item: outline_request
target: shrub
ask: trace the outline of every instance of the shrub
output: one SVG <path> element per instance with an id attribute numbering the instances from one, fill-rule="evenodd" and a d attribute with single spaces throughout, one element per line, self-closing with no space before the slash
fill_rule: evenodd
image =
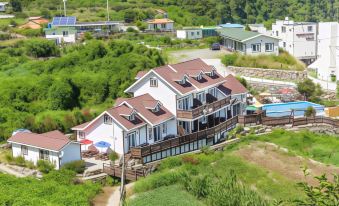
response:
<path id="1" fill-rule="evenodd" d="M 238 54 L 236 53 L 232 53 L 234 54 L 225 55 L 222 60 L 222 63 L 226 65 L 226 66 L 230 66 L 235 64 L 235 63 L 238 58 Z"/>
<path id="2" fill-rule="evenodd" d="M 48 161 L 43 160 L 39 160 L 37 163 L 38 170 L 43 173 L 47 174 L 55 169 L 55 165 L 51 163 Z"/>
<path id="3" fill-rule="evenodd" d="M 84 160 L 77 160 L 79 161 L 74 161 L 67 163 L 62 166 L 62 169 L 65 169 L 73 171 L 79 174 L 81 174 L 85 171 L 86 167 L 86 164 Z"/>
<path id="4" fill-rule="evenodd" d="M 113 151 L 109 154 L 109 159 L 113 162 L 114 162 L 119 158 L 119 154 L 117 152 Z"/>
<path id="5" fill-rule="evenodd" d="M 24 157 L 20 156 L 14 158 L 14 163 L 19 166 L 25 166 L 25 161 Z"/>
<path id="6" fill-rule="evenodd" d="M 187 163 L 190 164 L 195 165 L 199 164 L 199 161 L 195 156 L 191 155 L 186 155 L 182 157 L 182 159 L 183 163 Z"/>
<path id="7" fill-rule="evenodd" d="M 57 56 L 59 55 L 59 51 L 54 42 L 52 41 L 47 40 L 43 39 L 33 39 L 25 41 L 25 45 L 27 54 L 34 57 L 44 57 Z"/>
<path id="8" fill-rule="evenodd" d="M 181 166 L 182 164 L 182 158 L 179 156 L 172 156 L 167 158 L 162 161 L 161 162 L 161 163 L 158 168 L 160 170 L 169 169 L 173 169 L 175 167 Z"/>
<path id="9" fill-rule="evenodd" d="M 305 116 L 308 117 L 314 117 L 316 114 L 316 109 L 315 111 L 314 107 L 311 106 L 307 107 L 307 108 L 305 112 Z"/>

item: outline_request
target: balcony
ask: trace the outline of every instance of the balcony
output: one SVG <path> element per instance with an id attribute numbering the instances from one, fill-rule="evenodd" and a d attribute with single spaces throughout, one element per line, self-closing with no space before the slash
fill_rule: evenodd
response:
<path id="1" fill-rule="evenodd" d="M 151 145 L 141 146 L 133 148 L 131 148 L 131 156 L 134 158 L 141 159 L 146 156 L 165 151 L 169 149 L 173 148 L 197 141 L 197 140 L 208 139 L 213 139 L 214 135 L 223 131 L 229 130 L 235 127 L 238 122 L 238 118 L 237 116 L 225 121 L 220 123 L 219 125 L 196 132 L 189 134 L 162 141 Z"/>
<path id="2" fill-rule="evenodd" d="M 177 110 L 177 118 L 192 119 L 194 119 L 203 115 L 207 115 L 221 108 L 230 104 L 231 97 L 229 96 L 223 99 L 219 100 L 214 99 L 207 96 L 206 99 L 206 101 L 207 103 L 203 105 L 200 105 L 196 103 L 195 104 L 190 110 Z"/>

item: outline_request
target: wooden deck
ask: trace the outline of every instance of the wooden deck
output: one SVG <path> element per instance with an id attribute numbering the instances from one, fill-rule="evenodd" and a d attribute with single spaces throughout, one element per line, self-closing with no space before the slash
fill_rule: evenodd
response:
<path id="1" fill-rule="evenodd" d="M 230 104 L 231 98 L 230 96 L 229 96 L 225 98 L 211 103 L 210 104 L 206 104 L 190 110 L 177 110 L 177 116 L 178 118 L 193 119 L 203 115 L 209 115 L 207 114 L 212 113 L 215 111 L 225 106 Z"/>
<path id="2" fill-rule="evenodd" d="M 140 159 L 148 155 L 149 155 L 170 149 L 176 147 L 199 140 L 204 139 L 209 139 L 213 138 L 216 134 L 222 132 L 220 131 L 225 131 L 235 127 L 235 126 L 238 122 L 238 117 L 234 117 L 218 125 L 201 131 L 186 135 L 167 140 L 159 142 L 154 144 L 141 147 L 136 147 L 131 149 L 131 157 L 134 158 Z"/>
<path id="3" fill-rule="evenodd" d="M 141 178 L 146 176 L 148 174 L 145 170 L 139 169 L 141 170 L 126 169 L 125 172 L 125 179 L 131 181 L 136 181 Z M 121 178 L 122 176 L 122 167 L 116 166 L 117 165 L 105 164 L 104 162 L 103 167 L 103 172 L 109 175 L 114 177 Z"/>

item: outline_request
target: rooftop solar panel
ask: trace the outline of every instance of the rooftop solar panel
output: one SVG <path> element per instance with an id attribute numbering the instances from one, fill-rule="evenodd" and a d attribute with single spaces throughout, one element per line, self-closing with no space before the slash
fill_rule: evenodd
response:
<path id="1" fill-rule="evenodd" d="M 76 17 L 72 17 L 73 16 L 69 17 L 54 17 L 52 23 L 52 25 L 57 26 L 66 26 L 75 25 L 76 21 Z"/>

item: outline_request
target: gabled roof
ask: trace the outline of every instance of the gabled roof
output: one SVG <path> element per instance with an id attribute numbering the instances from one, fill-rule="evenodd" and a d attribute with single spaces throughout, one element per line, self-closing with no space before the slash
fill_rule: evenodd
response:
<path id="1" fill-rule="evenodd" d="M 226 77 L 226 82 L 218 87 L 218 89 L 226 95 L 231 95 L 242 94 L 248 92 L 248 90 L 231 74 Z"/>
<path id="2" fill-rule="evenodd" d="M 199 58 L 188 61 L 182 62 L 177 64 L 167 65 L 156 68 L 148 72 L 138 79 L 133 85 L 129 87 L 126 91 L 127 92 L 132 88 L 148 74 L 153 73 L 164 81 L 174 90 L 180 95 L 184 95 L 194 91 L 202 90 L 203 89 L 221 84 L 225 81 L 224 77 L 217 73 L 214 67 L 207 64 Z M 193 77 L 198 74 L 202 74 L 202 80 L 198 81 Z M 178 84 L 186 75 L 187 79 L 186 84 Z M 213 70 L 215 75 L 211 77 L 207 74 L 211 73 Z"/>
<path id="3" fill-rule="evenodd" d="M 91 122 L 91 121 L 87 122 L 86 122 L 82 124 L 75 126 L 70 129 L 74 130 L 81 130 L 87 127 Z"/>
<path id="4" fill-rule="evenodd" d="M 217 31 L 219 32 L 221 36 L 225 37 L 238 41 L 242 42 L 247 40 L 261 35 L 260 33 L 249 31 L 243 30 L 245 29 L 229 28 L 224 28 Z"/>
<path id="5" fill-rule="evenodd" d="M 13 143 L 22 144 L 20 145 L 25 145 L 38 148 L 45 149 L 50 151 L 54 151 L 58 152 L 68 144 L 71 142 L 64 134 L 59 131 L 51 131 L 53 132 L 42 133 L 44 134 L 28 133 L 18 133 L 8 139 L 8 142 Z"/>
<path id="6" fill-rule="evenodd" d="M 126 130 L 130 130 L 141 127 L 142 126 L 146 124 L 146 123 L 139 115 L 135 115 L 135 119 L 132 121 L 128 120 L 124 115 L 124 113 L 128 110 L 132 109 L 125 105 L 121 105 L 121 106 L 114 107 L 110 109 L 107 110 L 107 112 L 116 122 L 117 123 L 124 127 Z"/>
<path id="7" fill-rule="evenodd" d="M 152 19 L 147 21 L 147 23 L 152 24 L 159 24 L 170 23 L 174 23 L 174 21 L 170 19 L 166 18 L 162 18 L 164 19 Z"/>

